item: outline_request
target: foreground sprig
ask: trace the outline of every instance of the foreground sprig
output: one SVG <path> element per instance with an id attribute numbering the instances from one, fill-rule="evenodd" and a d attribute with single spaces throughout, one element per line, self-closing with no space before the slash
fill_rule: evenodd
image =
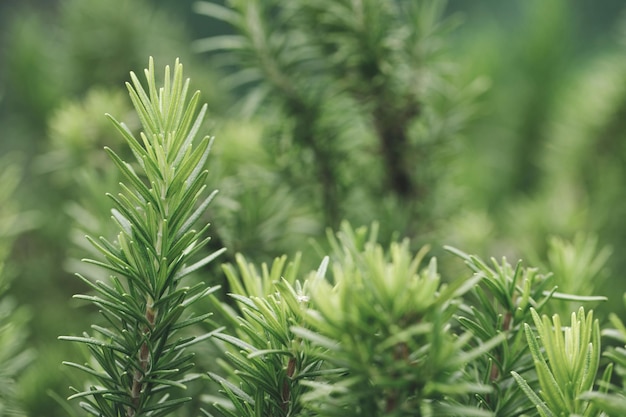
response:
<path id="1" fill-rule="evenodd" d="M 211 335 L 193 336 L 181 334 L 181 330 L 208 318 L 211 313 L 195 316 L 187 308 L 217 289 L 200 282 L 189 286 L 180 285 L 182 279 L 208 263 L 220 254 L 220 250 L 192 263 L 192 259 L 210 240 L 203 237 L 208 225 L 196 230 L 194 226 L 216 193 L 206 194 L 206 164 L 212 139 L 207 137 L 194 141 L 206 111 L 206 104 L 198 112 L 199 92 L 195 92 L 188 101 L 189 79 L 184 80 L 182 66 L 177 60 L 172 75 L 166 66 L 163 88 L 156 88 L 154 62 L 150 59 L 149 68 L 145 71 L 148 87 L 147 92 L 135 74 L 131 73 L 132 84 L 126 84 L 143 128 L 137 139 L 124 124 L 109 116 L 130 147 L 137 162 L 132 165 L 124 161 L 111 149 L 105 148 L 124 178 L 119 195 L 109 195 L 113 203 L 112 218 L 120 228 L 116 241 L 112 242 L 103 237 L 88 240 L 103 254 L 104 260 L 85 260 L 113 273 L 109 282 L 93 281 L 78 275 L 96 294 L 74 296 L 95 304 L 100 310 L 106 325 L 92 325 L 93 335 L 85 333 L 81 337 L 65 336 L 60 339 L 82 343 L 88 347 L 93 362 L 82 365 L 71 361 L 65 363 L 90 374 L 95 381 L 84 392 L 77 391 L 71 398 L 82 398 L 81 406 L 94 416 L 164 416 L 190 399 L 180 395 L 185 383 L 196 377 L 187 373 L 193 366 L 193 354 L 186 351 L 188 346 Z"/>

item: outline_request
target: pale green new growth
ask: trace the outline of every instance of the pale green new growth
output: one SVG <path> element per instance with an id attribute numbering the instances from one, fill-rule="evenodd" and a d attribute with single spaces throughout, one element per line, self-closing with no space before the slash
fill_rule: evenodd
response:
<path id="1" fill-rule="evenodd" d="M 582 306 L 577 313 L 572 313 L 570 327 L 563 327 L 559 315 L 553 315 L 552 321 L 545 315 L 541 317 L 532 309 L 533 320 L 539 337 L 537 338 L 529 324 L 523 325 L 533 359 L 539 382 L 540 390 L 537 395 L 525 380 L 516 371 L 511 373 L 521 388 L 537 408 L 541 416 L 550 417 L 576 415 L 587 417 L 607 416 L 586 399 L 582 398 L 583 394 L 588 394 L 593 388 L 598 370 L 600 358 L 600 330 L 598 321 L 593 319 L 593 312 L 589 311 L 586 315 Z M 606 374 L 603 379 L 608 380 L 611 374 Z"/>
<path id="2" fill-rule="evenodd" d="M 480 276 L 456 280 L 449 284 L 442 283 L 435 258 L 425 261 L 427 248 L 412 254 L 408 240 L 392 243 L 387 249 L 376 243 L 376 227 L 353 229 L 345 222 L 337 235 L 329 234 L 330 245 L 333 251 L 329 264 L 321 267 L 321 272 L 307 282 L 312 299 L 305 318 L 309 329 L 295 327 L 293 332 L 320 348 L 327 369 L 332 370 L 323 380 L 306 383 L 313 389 L 302 398 L 317 416 L 415 416 L 444 415 L 485 416 L 492 414 L 475 407 L 461 404 L 459 400 L 469 393 L 488 393 L 489 386 L 463 378 L 463 367 L 503 341 L 499 335 L 479 346 L 468 348 L 469 333 L 451 332 L 451 319 L 458 310 L 460 297 L 481 280 Z"/>

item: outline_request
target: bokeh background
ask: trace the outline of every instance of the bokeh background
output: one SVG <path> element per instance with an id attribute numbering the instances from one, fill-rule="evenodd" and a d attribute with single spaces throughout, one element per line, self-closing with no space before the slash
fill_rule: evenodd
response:
<path id="1" fill-rule="evenodd" d="M 381 26 L 350 32 L 333 23 L 332 1 L 319 0 L 327 9 L 299 7 L 302 2 L 258 1 L 265 9 L 266 26 L 248 33 L 250 42 L 241 48 L 229 48 L 224 37 L 243 33 L 189 0 L 0 0 L 0 257 L 4 260 L 2 313 L 16 347 L 0 352 L 0 359 L 21 368 L 14 391 L 8 394 L 28 416 L 80 415 L 73 404 L 64 403 L 70 385 L 83 386 L 82 377 L 60 364 L 85 354 L 56 337 L 63 334 L 79 334 L 97 319 L 96 312 L 70 298 L 86 289 L 73 275 L 76 271 L 98 279 L 103 272 L 89 269 L 78 260 L 94 255 L 83 235 L 113 234 L 105 192 L 115 192 L 118 179 L 102 148 L 107 145 L 131 157 L 103 114 L 110 113 L 136 129 L 138 125 L 124 87 L 130 71 L 141 72 L 153 55 L 158 69 L 180 57 L 187 74 L 210 107 L 205 132 L 217 137 L 210 163 L 211 187 L 221 190 L 206 219 L 212 223 L 213 246 L 229 249 L 220 262 L 231 262 L 238 251 L 254 262 L 269 262 L 274 256 L 302 251 L 304 265 L 314 269 L 324 254 L 324 233 L 346 219 L 355 226 L 379 221 L 381 241 L 408 235 L 416 248 L 428 243 L 451 275 L 458 272 L 440 248 L 446 243 L 485 257 L 504 257 L 572 276 L 572 291 L 609 296 L 609 301 L 596 307 L 605 315 L 611 310 L 624 318 L 626 220 L 626 8 L 622 0 L 491 0 L 432 2 L 419 23 L 381 18 Z M 384 44 L 385 30 L 399 29 L 394 40 L 415 44 L 412 51 Z M 197 277 L 213 283 L 225 283 L 217 263 Z M 554 259 L 552 248 L 568 244 L 575 261 Z M 576 288 L 577 275 L 597 276 L 595 288 Z M 210 369 L 211 350 L 199 361 Z M 358 45 L 383 45 L 368 51 Z"/>

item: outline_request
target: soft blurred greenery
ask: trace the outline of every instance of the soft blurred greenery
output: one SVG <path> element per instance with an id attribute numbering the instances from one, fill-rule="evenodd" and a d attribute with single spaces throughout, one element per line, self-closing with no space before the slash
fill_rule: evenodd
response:
<path id="1" fill-rule="evenodd" d="M 78 376 L 59 365 L 68 357 L 78 362 L 84 353 L 56 340 L 59 334 L 76 334 L 89 326 L 92 314 L 70 297 L 86 289 L 71 275 L 88 267 L 77 262 L 89 252 L 83 235 L 108 233 L 109 203 L 103 193 L 113 190 L 118 180 L 102 149 L 105 144 L 122 153 L 127 152 L 103 115 L 108 111 L 133 129 L 138 127 L 123 85 L 130 71 L 140 72 L 152 55 L 160 67 L 180 57 L 195 89 L 201 90 L 212 120 L 204 129 L 217 137 L 210 163 L 210 186 L 221 191 L 210 211 L 214 247 L 225 246 L 229 253 L 222 261 L 233 261 L 238 251 L 256 263 L 302 250 L 303 269 L 315 267 L 328 249 L 311 243 L 344 218 L 357 226 L 379 220 L 382 240 L 397 235 L 411 237 L 417 247 L 429 242 L 438 256 L 444 243 L 484 256 L 525 258 L 561 274 L 592 274 L 602 278 L 591 291 L 610 297 L 597 314 L 601 321 L 609 310 L 624 317 L 623 305 L 626 234 L 626 43 L 626 8 L 621 0 L 588 2 L 581 0 L 450 1 L 445 11 L 455 28 L 438 34 L 425 64 L 431 71 L 419 79 L 395 77 L 392 92 L 414 90 L 413 82 L 431 82 L 425 97 L 428 112 L 409 127 L 413 143 L 427 153 L 418 161 L 410 161 L 416 180 L 430 186 L 427 200 L 401 199 L 380 180 L 386 175 L 366 107 L 344 92 L 319 101 L 314 126 L 303 125 L 288 102 L 275 95 L 254 112 L 240 104 L 255 88 L 231 85 L 233 72 L 246 67 L 219 54 L 193 52 L 194 41 L 234 32 L 226 23 L 193 13 L 193 1 L 156 0 L 1 0 L 0 5 L 0 154 L 16 155 L 23 175 L 13 198 L 29 220 L 35 212 L 36 221 L 15 240 L 5 268 L 11 271 L 10 297 L 30 312 L 30 320 L 19 322 L 36 357 L 21 374 L 16 391 L 26 416 L 69 416 L 77 411 L 62 401 L 69 385 L 81 386 Z M 309 126 L 326 140 L 328 163 L 337 179 L 333 195 L 321 192 L 314 163 L 318 158 L 310 148 L 293 146 Z M 579 269 L 554 254 L 554 247 L 569 245 L 584 251 L 591 246 L 607 258 L 606 264 L 581 264 Z M 317 88 L 338 86 L 336 77 L 315 71 L 290 73 L 305 97 L 313 96 Z M 302 19 L 302 29 L 318 46 L 333 49 L 335 40 Z M 354 78 L 341 85 L 346 90 L 369 95 L 367 80 Z M 209 269 L 203 279 L 225 283 L 219 268 Z M 454 271 L 453 260 L 439 255 L 442 268 Z M 212 367 L 209 348 L 200 366 Z M 277 34 L 293 33 L 294 28 L 275 27 Z M 331 195 L 332 216 L 322 200 Z M 328 12 L 311 9 L 311 20 Z"/>

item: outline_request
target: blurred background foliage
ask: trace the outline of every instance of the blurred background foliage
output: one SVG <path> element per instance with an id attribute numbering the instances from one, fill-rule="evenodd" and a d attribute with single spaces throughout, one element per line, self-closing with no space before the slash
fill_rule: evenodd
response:
<path id="1" fill-rule="evenodd" d="M 130 71 L 140 72 L 152 55 L 160 67 L 179 58 L 210 108 L 210 121 L 205 130 L 217 136 L 211 161 L 211 186 L 221 191 L 209 212 L 214 245 L 229 249 L 222 262 L 234 261 L 238 251 L 254 262 L 270 262 L 276 256 L 302 251 L 303 271 L 315 267 L 325 252 L 323 232 L 346 219 L 356 226 L 378 220 L 383 245 L 395 235 L 410 237 L 416 248 L 429 242 L 437 255 L 445 243 L 482 256 L 521 258 L 566 277 L 569 291 L 607 295 L 610 301 L 598 308 L 624 316 L 623 304 L 626 237 L 626 14 L 622 0 L 410 1 L 363 1 L 371 6 L 360 15 L 349 8 L 358 3 L 337 0 L 303 1 L 231 1 L 229 10 L 189 0 L 1 0 L 0 5 L 0 149 L 2 174 L 0 214 L 11 218 L 0 237 L 3 282 L 11 280 L 2 305 L 19 305 L 14 322 L 17 341 L 23 339 L 32 361 L 22 370 L 13 391 L 26 416 L 70 416 L 76 411 L 59 399 L 68 396 L 67 385 L 82 385 L 59 362 L 83 354 L 55 338 L 87 328 L 91 315 L 70 299 L 72 294 L 85 290 L 72 274 L 88 267 L 78 262 L 89 250 L 84 234 L 108 234 L 109 202 L 103 193 L 114 190 L 119 178 L 101 148 L 105 145 L 126 152 L 103 113 L 110 112 L 133 129 L 138 125 L 123 87 Z M 225 283 L 221 270 L 214 266 L 200 278 Z M 577 276 L 594 277 L 595 288 L 578 288 Z M 441 257 L 442 270 L 457 271 L 449 256 Z M 210 350 L 199 360 L 201 366 L 212 367 Z"/>

